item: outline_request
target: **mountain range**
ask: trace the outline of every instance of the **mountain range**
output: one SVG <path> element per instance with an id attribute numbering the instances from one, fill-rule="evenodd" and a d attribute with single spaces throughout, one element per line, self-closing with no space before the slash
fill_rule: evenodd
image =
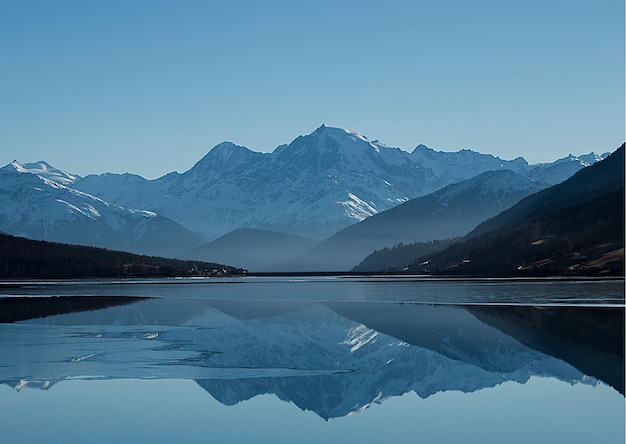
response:
<path id="1" fill-rule="evenodd" d="M 244 262 L 234 265 L 260 269 L 298 255 L 314 241 L 324 240 L 344 229 L 378 214 L 377 222 L 385 220 L 384 212 L 413 199 L 433 195 L 427 199 L 400 207 L 392 218 L 424 211 L 419 222 L 426 221 L 426 212 L 437 213 L 440 233 L 433 233 L 416 222 L 413 227 L 398 228 L 398 234 L 372 243 L 341 264 L 341 268 L 352 267 L 374 249 L 435 237 L 463 235 L 477 224 L 532 192 L 563 181 L 582 168 L 602 159 L 605 155 L 569 156 L 548 164 L 529 165 L 522 157 L 509 161 L 467 150 L 444 154 L 419 144 L 411 153 L 390 147 L 352 131 L 322 125 L 309 135 L 301 136 L 269 153 L 261 153 L 227 142 L 217 145 L 185 173 L 172 172 L 152 181 L 133 174 L 104 174 L 81 177 L 55 168 L 42 161 L 32 164 L 21 164 L 15 161 L 0 170 L 0 231 L 29 238 L 94 246 L 173 257 L 197 257 L 206 254 L 214 261 L 224 263 L 220 252 L 234 251 L 237 244 L 241 245 L 252 229 L 257 230 L 258 248 L 251 242 L 238 257 L 265 256 L 265 260 Z M 475 178 L 476 183 L 465 182 L 466 194 L 456 200 L 445 196 L 443 188 Z M 373 221 L 353 229 L 353 238 L 365 227 L 374 227 Z M 479 202 L 480 211 L 472 212 L 465 202 Z M 449 193 L 461 193 L 460 189 L 447 188 Z M 207 243 L 228 234 L 216 244 Z M 506 190 L 506 180 L 511 180 L 511 190 Z M 445 215 L 453 217 L 442 224 Z M 444 225 L 456 226 L 446 231 Z"/>
<path id="2" fill-rule="evenodd" d="M 239 228 L 254 228 L 296 235 L 321 240 L 347 226 L 413 198 L 426 195 L 453 183 L 473 177 L 486 171 L 508 169 L 532 178 L 540 177 L 550 185 L 561 182 L 578 169 L 601 157 L 592 154 L 579 158 L 569 157 L 550 164 L 530 165 L 522 158 L 509 161 L 467 150 L 456 153 L 440 153 L 420 145 L 411 153 L 385 145 L 355 132 L 323 125 L 310 134 L 298 137 L 288 145 L 281 145 L 270 153 L 259 153 L 229 142 L 219 144 L 189 170 L 181 174 L 171 173 L 155 180 L 147 180 L 138 176 L 110 174 L 88 176 L 73 183 L 74 188 L 99 197 L 109 202 L 129 208 L 143 208 L 173 219 L 192 230 L 204 234 L 209 240 Z"/>

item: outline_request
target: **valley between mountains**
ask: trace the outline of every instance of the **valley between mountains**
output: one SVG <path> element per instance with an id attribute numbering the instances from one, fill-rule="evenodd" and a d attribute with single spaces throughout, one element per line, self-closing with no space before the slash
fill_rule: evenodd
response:
<path id="1" fill-rule="evenodd" d="M 225 264 L 255 272 L 345 272 L 354 269 L 369 272 L 403 270 L 424 273 L 491 274 L 586 274 L 623 275 L 624 235 L 617 227 L 624 224 L 624 148 L 601 154 L 573 155 L 544 164 L 529 165 L 521 156 L 510 161 L 469 150 L 442 153 L 420 144 L 411 152 L 388 146 L 352 131 L 322 125 L 310 134 L 299 137 L 267 154 L 226 142 L 217 145 L 185 173 L 172 172 L 152 181 L 134 174 L 102 174 L 79 177 L 41 161 L 34 163 L 13 162 L 0 169 L 0 232 L 29 239 L 126 251 L 138 254 Z M 475 251 L 509 258 L 505 268 L 486 263 L 478 267 Z M 476 239 L 486 239 L 491 249 L 498 238 L 504 246 L 496 254 Z"/>

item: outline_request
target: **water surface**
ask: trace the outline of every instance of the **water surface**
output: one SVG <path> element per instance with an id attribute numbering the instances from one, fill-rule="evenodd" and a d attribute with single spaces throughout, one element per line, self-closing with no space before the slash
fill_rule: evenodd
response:
<path id="1" fill-rule="evenodd" d="M 213 441 L 246 442 L 464 442 L 471 441 L 494 442 L 624 442 L 624 316 L 623 281 L 559 280 L 502 281 L 498 280 L 454 280 L 331 278 L 279 278 L 11 283 L 0 286 L 0 293 L 20 303 L 9 312 L 16 322 L 0 324 L 0 425 L 5 442 L 132 442 Z M 33 301 L 41 312 L 32 312 Z"/>

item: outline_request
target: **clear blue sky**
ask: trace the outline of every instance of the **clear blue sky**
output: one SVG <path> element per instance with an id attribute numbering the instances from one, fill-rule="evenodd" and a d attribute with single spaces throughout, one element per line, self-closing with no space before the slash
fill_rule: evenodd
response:
<path id="1" fill-rule="evenodd" d="M 506 0 L 274 1 L 44 0 L 0 0 L 0 164 L 43 160 L 76 174 L 128 171 L 153 178 L 174 170 L 184 172 L 219 142 L 228 140 L 257 151 L 268 151 L 324 124 L 351 129 L 390 145 L 409 151 L 421 143 L 445 152 L 468 148 L 509 159 L 522 155 L 531 163 L 554 160 L 568 154 L 611 151 L 624 141 L 624 0 Z"/>

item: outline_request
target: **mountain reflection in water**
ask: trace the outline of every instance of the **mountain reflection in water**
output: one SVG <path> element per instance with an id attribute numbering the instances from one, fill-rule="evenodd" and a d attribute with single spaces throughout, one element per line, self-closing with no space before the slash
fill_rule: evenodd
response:
<path id="1" fill-rule="evenodd" d="M 624 394 L 624 308 L 500 306 L 490 305 L 452 306 L 400 303 L 346 302 L 238 301 L 163 298 L 159 299 L 138 299 L 135 303 L 110 307 L 111 301 L 101 301 L 106 309 L 57 315 L 1 326 L 0 381 L 18 389 L 28 386 L 46 388 L 69 378 L 142 378 L 193 379 L 222 404 L 232 405 L 262 394 L 273 394 L 325 419 L 349 415 L 390 398 L 412 391 L 422 398 L 448 390 L 471 392 L 512 380 L 523 384 L 533 376 L 550 377 L 569 382 L 596 385 L 600 379 Z M 84 305 L 84 298 L 75 297 L 76 305 Z M 50 314 L 58 313 L 52 306 Z"/>

